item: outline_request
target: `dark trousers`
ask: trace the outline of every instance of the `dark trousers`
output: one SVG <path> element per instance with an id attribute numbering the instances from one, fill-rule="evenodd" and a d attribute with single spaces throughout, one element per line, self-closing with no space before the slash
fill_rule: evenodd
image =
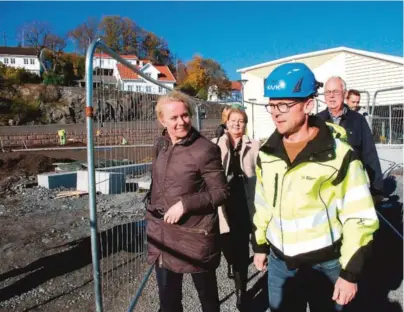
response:
<path id="1" fill-rule="evenodd" d="M 247 284 L 249 260 L 249 235 L 250 235 L 248 230 L 241 230 L 234 227 L 230 233 L 226 233 L 221 235 L 221 241 L 222 251 L 225 258 L 229 265 L 232 265 L 234 270 L 236 289 L 239 289 L 245 292 Z"/>
<path id="2" fill-rule="evenodd" d="M 182 286 L 183 274 L 174 272 L 156 265 L 156 277 L 159 291 L 160 307 L 160 312 L 183 312 L 182 299 Z M 191 275 L 201 303 L 203 312 L 220 312 L 220 305 L 218 295 L 218 290 L 216 276 L 216 270 L 213 270 L 205 272 L 191 274 Z"/>

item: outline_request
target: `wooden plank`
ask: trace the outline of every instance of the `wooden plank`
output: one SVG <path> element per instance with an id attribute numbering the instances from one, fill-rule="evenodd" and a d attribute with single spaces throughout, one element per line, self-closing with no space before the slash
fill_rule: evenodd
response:
<path id="1" fill-rule="evenodd" d="M 82 191 L 63 191 L 59 193 L 58 193 L 55 198 L 57 199 L 62 198 L 71 197 L 75 196 L 79 197 L 79 196 L 88 194 L 88 192 Z"/>

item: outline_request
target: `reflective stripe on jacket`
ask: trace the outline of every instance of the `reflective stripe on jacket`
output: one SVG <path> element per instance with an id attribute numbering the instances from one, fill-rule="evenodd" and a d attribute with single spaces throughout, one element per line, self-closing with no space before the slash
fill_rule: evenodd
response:
<path id="1" fill-rule="evenodd" d="M 256 173 L 257 179 L 255 197 L 255 214 L 253 220 L 255 228 L 255 252 L 261 252 L 268 248 L 267 244 L 291 266 L 296 267 L 305 263 L 316 263 L 339 257 L 342 268 L 341 277 L 354 282 L 362 269 L 365 253 L 367 253 L 375 231 L 378 227 L 378 220 L 369 189 L 367 177 L 362 164 L 357 158 L 348 144 L 334 137 L 324 121 L 312 115 L 309 119 L 310 124 L 321 129 L 314 140 L 310 141 L 291 164 L 284 148 L 281 135 L 276 131 L 261 148 L 258 156 Z"/>

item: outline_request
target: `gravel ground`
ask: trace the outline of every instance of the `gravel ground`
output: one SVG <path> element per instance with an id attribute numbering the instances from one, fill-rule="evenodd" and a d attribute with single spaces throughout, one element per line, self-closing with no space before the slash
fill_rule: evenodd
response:
<path id="1" fill-rule="evenodd" d="M 88 197 L 55 199 L 60 190 L 49 190 L 38 187 L 26 188 L 19 187 L 14 194 L 0 198 L 0 311 L 57 311 L 88 312 L 95 311 L 94 303 L 89 231 Z M 97 196 L 101 246 L 100 251 L 103 256 L 101 263 L 103 284 L 104 311 L 126 311 L 147 268 L 143 252 L 138 247 L 143 238 L 134 232 L 143 216 L 140 201 L 141 196 L 134 193 L 126 193 L 112 196 L 102 195 Z M 375 241 L 374 255 L 369 262 L 361 284 L 358 299 L 351 307 L 350 311 L 382 311 L 395 312 L 402 311 L 403 301 L 402 281 L 403 277 L 403 241 L 382 221 L 380 230 Z M 266 279 L 250 265 L 249 271 L 250 279 L 248 287 L 251 300 L 248 311 L 260 312 L 268 310 L 266 291 Z M 225 261 L 222 257 L 222 263 L 217 272 L 221 304 L 221 311 L 235 311 L 235 296 L 233 292 L 233 281 L 228 279 Z M 145 288 L 135 311 L 152 312 L 158 311 L 158 301 L 155 277 L 153 273 Z M 402 222 L 401 207 L 394 197 L 379 209 L 384 217 L 402 232 Z M 198 298 L 190 277 L 186 276 L 184 280 L 183 292 L 184 311 L 201 311 Z"/>

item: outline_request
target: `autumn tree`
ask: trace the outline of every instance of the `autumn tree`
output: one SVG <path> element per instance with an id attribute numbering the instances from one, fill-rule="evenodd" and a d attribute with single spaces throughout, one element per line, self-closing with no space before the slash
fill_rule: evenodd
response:
<path id="1" fill-rule="evenodd" d="M 63 38 L 58 35 L 51 32 L 51 27 L 47 23 L 39 21 L 34 21 L 23 24 L 18 31 L 18 37 L 23 46 L 27 46 L 35 48 L 40 63 L 43 69 L 47 72 L 48 68 L 40 57 L 41 52 L 43 49 L 47 49 L 51 51 L 51 55 L 50 59 L 52 64 L 52 71 L 55 72 L 58 64 L 59 58 L 66 46 L 66 42 L 64 38 Z M 49 60 L 49 54 L 48 57 Z"/>
<path id="2" fill-rule="evenodd" d="M 182 85 L 185 80 L 187 76 L 187 71 L 186 64 L 184 64 L 181 60 L 177 60 L 176 65 L 175 75 L 177 84 L 180 85 Z"/>
<path id="3" fill-rule="evenodd" d="M 231 89 L 231 83 L 228 78 L 224 70 L 219 63 L 212 59 L 204 59 L 201 65 L 205 72 L 207 79 L 207 87 L 214 86 L 218 97 L 222 98 L 228 95 Z"/>
<path id="4" fill-rule="evenodd" d="M 85 54 L 87 49 L 91 42 L 97 38 L 99 32 L 98 30 L 99 22 L 97 18 L 93 17 L 89 17 L 85 22 L 79 25 L 68 33 L 68 37 L 73 41 L 76 47 L 80 53 Z"/>
<path id="5" fill-rule="evenodd" d="M 120 16 L 104 16 L 99 26 L 100 33 L 102 34 L 102 38 L 105 44 L 113 50 L 118 52 L 122 51 L 121 47 L 122 31 L 122 21 Z"/>
<path id="6" fill-rule="evenodd" d="M 190 95 L 195 96 L 206 100 L 208 95 L 209 87 L 214 86 L 215 91 L 221 96 L 226 95 L 230 89 L 231 84 L 227 77 L 225 72 L 217 62 L 211 59 L 205 59 L 198 55 L 195 55 L 192 60 L 187 63 L 185 69 L 181 69 L 182 73 L 186 78 L 181 77 L 181 81 L 178 82 L 180 90 Z"/>
<path id="7" fill-rule="evenodd" d="M 40 53 L 43 48 L 48 47 L 49 40 L 48 39 L 51 34 L 51 29 L 48 23 L 38 21 L 31 21 L 33 22 L 28 22 L 24 24 L 19 28 L 17 36 L 21 45 L 25 47 L 31 47 L 36 49 L 37 56 L 39 57 Z"/>
<path id="8" fill-rule="evenodd" d="M 141 31 L 141 28 L 137 26 L 135 22 L 129 18 L 125 17 L 121 19 L 122 41 L 122 46 L 120 50 L 125 54 L 133 54 L 138 55 L 139 53 L 139 43 Z"/>
<path id="9" fill-rule="evenodd" d="M 59 36 L 54 34 L 50 34 L 47 39 L 47 42 L 48 48 L 51 52 L 52 56 L 52 71 L 55 72 L 57 71 L 57 67 L 62 65 L 60 63 L 60 58 L 63 53 L 63 52 L 67 45 L 65 39 Z"/>

